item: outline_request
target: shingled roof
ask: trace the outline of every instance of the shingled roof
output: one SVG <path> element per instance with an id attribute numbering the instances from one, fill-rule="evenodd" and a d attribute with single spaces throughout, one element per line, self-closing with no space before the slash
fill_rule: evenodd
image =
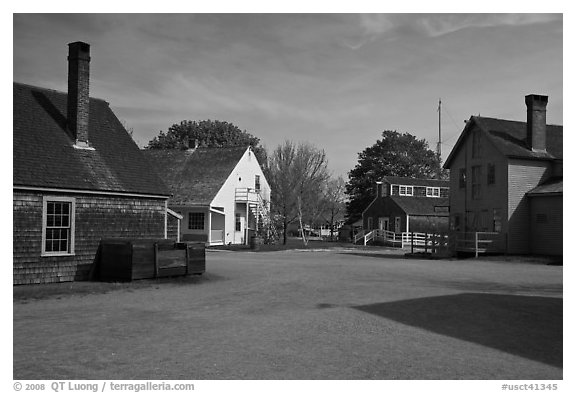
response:
<path id="1" fill-rule="evenodd" d="M 528 196 L 533 196 L 554 195 L 563 195 L 563 177 L 553 177 L 542 184 L 536 187 L 527 193 Z"/>
<path id="2" fill-rule="evenodd" d="M 439 187 L 449 187 L 450 183 L 449 181 L 434 179 L 411 178 L 407 177 L 383 176 L 382 181 L 392 184 L 411 185 L 416 186 Z"/>
<path id="3" fill-rule="evenodd" d="M 563 158 L 563 126 L 551 125 L 546 125 L 546 152 L 535 152 L 528 148 L 527 141 L 527 127 L 526 122 L 505 120 L 501 119 L 476 116 L 472 116 L 464 129 L 446 161 L 443 167 L 448 168 L 451 161 L 458 150 L 458 148 L 475 124 L 478 127 L 502 154 L 508 157 L 532 159 L 543 159 L 547 160 Z"/>
<path id="4" fill-rule="evenodd" d="M 13 88 L 13 186 L 18 186 L 121 193 L 133 193 L 169 197 L 169 189 L 151 169 L 147 161 L 105 101 L 93 98 L 89 99 L 89 140 L 93 150 L 75 148 L 73 139 L 66 128 L 67 97 L 65 93 L 22 84 L 14 83 Z"/>
<path id="5" fill-rule="evenodd" d="M 156 171 L 164 180 L 169 187 L 173 195 L 169 204 L 183 206 L 208 206 L 212 201 L 230 175 L 248 147 L 229 147 L 225 148 L 201 148 L 186 150 L 172 150 L 164 149 L 160 150 L 148 149 L 143 152 Z"/>
<path id="6" fill-rule="evenodd" d="M 397 196 L 395 195 L 390 197 L 397 205 L 403 209 L 406 214 L 420 216 L 450 216 L 447 208 L 449 205 L 449 198 L 443 198 L 416 197 L 406 196 Z"/>

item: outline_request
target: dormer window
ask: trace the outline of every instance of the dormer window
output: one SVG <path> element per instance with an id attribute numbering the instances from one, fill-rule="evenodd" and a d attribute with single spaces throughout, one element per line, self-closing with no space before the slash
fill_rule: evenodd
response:
<path id="1" fill-rule="evenodd" d="M 440 187 L 426 187 L 426 196 L 429 197 L 440 197 Z"/>
<path id="2" fill-rule="evenodd" d="M 413 186 L 406 186 L 400 185 L 399 188 L 399 195 L 402 196 L 413 196 Z"/>

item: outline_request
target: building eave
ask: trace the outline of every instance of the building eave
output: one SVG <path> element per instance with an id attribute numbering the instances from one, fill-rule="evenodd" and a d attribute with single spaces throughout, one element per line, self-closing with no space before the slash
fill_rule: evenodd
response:
<path id="1" fill-rule="evenodd" d="M 163 199 L 167 199 L 171 196 L 167 195 L 151 194 L 142 193 L 124 192 L 115 191 L 99 190 L 70 189 L 60 188 L 39 187 L 33 186 L 13 185 L 13 190 L 31 191 L 44 192 L 63 193 L 70 194 L 82 194 L 105 195 L 113 196 L 130 197 L 144 198 Z"/>

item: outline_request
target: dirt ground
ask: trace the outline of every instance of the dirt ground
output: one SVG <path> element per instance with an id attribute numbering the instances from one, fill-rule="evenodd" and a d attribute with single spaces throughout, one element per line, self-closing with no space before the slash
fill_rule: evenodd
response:
<path id="1" fill-rule="evenodd" d="M 14 379 L 322 379 L 562 379 L 562 267 L 505 261 L 404 259 L 398 251 L 377 252 L 358 249 L 334 248 L 330 250 L 260 252 L 207 251 L 207 272 L 201 279 L 153 281 L 123 286 L 104 293 L 67 294 L 40 299 L 15 298 L 13 319 L 14 341 Z"/>

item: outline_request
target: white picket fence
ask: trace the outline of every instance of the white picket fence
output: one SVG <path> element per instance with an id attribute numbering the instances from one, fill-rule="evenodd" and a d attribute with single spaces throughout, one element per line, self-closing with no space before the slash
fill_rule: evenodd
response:
<path id="1" fill-rule="evenodd" d="M 379 241 L 389 245 L 398 246 L 413 245 L 418 247 L 430 245 L 433 240 L 436 242 L 448 240 L 446 235 L 431 234 L 415 232 L 408 232 L 396 233 L 392 231 L 388 231 L 379 229 L 375 229 L 370 231 L 362 231 L 355 235 L 354 239 L 354 243 L 358 243 L 361 239 L 366 246 L 371 241 Z"/>
<path id="2" fill-rule="evenodd" d="M 470 232 L 452 233 L 450 236 L 446 234 L 411 232 L 396 233 L 378 229 L 367 231 L 362 231 L 354 236 L 354 243 L 362 242 L 365 246 L 370 242 L 378 241 L 388 245 L 402 247 L 407 246 L 411 247 L 413 253 L 415 249 L 436 253 L 442 251 L 449 251 L 470 252 L 474 253 L 477 258 L 480 253 L 495 252 L 501 252 L 505 251 L 504 238 L 501 233 L 493 232 Z"/>

